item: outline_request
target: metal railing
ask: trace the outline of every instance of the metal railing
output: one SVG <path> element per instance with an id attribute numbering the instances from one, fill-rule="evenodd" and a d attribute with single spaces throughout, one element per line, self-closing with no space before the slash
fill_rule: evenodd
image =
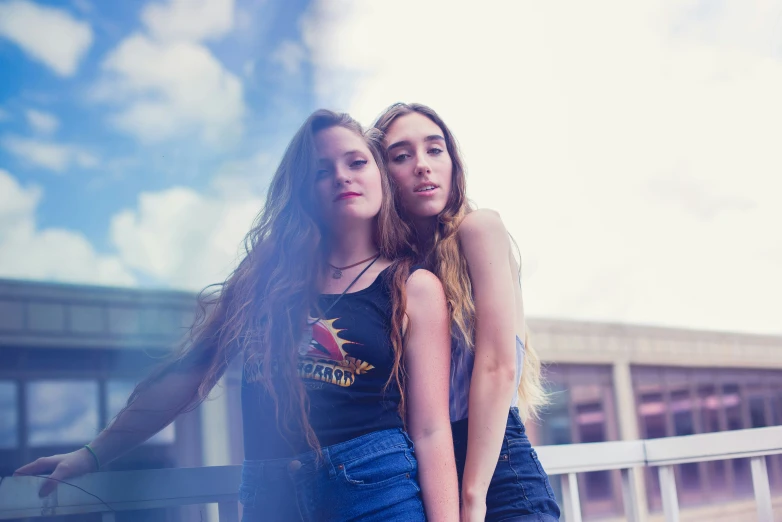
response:
<path id="1" fill-rule="evenodd" d="M 560 475 L 563 509 L 567 522 L 582 522 L 577 473 L 607 470 L 620 470 L 625 514 L 628 522 L 637 522 L 641 519 L 632 469 L 640 467 L 657 467 L 665 522 L 680 522 L 680 513 L 673 466 L 686 463 L 745 458 L 751 458 L 751 469 L 758 522 L 773 522 L 772 503 L 765 456 L 782 453 L 782 426 L 655 439 L 552 446 L 538 446 L 536 450 L 543 465 L 549 475 Z"/>
<path id="2" fill-rule="evenodd" d="M 626 516 L 629 522 L 638 522 L 640 518 L 632 468 L 657 467 L 665 522 L 679 522 L 679 508 L 673 466 L 686 463 L 743 458 L 750 458 L 758 522 L 773 522 L 772 501 L 764 456 L 782 453 L 782 426 L 647 440 L 610 442 L 536 447 L 539 458 L 550 476 L 559 475 L 562 485 L 564 515 L 567 522 L 582 522 L 577 473 L 620 469 Z M 238 490 L 241 473 L 240 465 L 213 467 L 187 468 L 95 473 L 72 480 L 73 486 L 60 485 L 55 492 L 42 500 L 36 495 L 43 479 L 35 477 L 6 477 L 0 484 L 0 520 L 18 518 L 102 512 L 103 522 L 115 522 L 115 511 L 139 510 L 187 505 L 217 503 L 220 522 L 238 522 Z"/>

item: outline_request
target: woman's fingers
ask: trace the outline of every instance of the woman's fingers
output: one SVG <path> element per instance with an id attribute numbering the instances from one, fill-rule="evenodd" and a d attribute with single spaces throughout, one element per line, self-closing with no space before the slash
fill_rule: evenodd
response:
<path id="1" fill-rule="evenodd" d="M 57 455 L 56 456 L 44 457 L 40 458 L 17 469 L 14 473 L 15 476 L 34 475 L 38 475 L 47 474 L 51 472 L 56 468 L 61 456 Z"/>

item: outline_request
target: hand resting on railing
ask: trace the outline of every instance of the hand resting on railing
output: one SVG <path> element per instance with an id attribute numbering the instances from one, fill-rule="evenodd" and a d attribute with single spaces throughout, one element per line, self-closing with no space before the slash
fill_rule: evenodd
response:
<path id="1" fill-rule="evenodd" d="M 57 486 L 59 482 L 99 470 L 103 466 L 139 445 L 172 422 L 183 409 L 193 402 L 193 398 L 202 379 L 202 374 L 196 371 L 189 372 L 171 372 L 138 394 L 134 401 L 121 411 L 111 424 L 105 429 L 89 444 L 90 448 L 84 447 L 71 453 L 40 458 L 16 470 L 15 475 L 41 475 L 50 474 L 49 479 L 44 482 L 39 492 L 40 498 L 49 495 Z"/>

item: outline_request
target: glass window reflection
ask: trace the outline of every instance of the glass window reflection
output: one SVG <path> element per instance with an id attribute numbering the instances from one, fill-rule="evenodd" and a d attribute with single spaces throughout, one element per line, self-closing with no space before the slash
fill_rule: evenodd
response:
<path id="1" fill-rule="evenodd" d="M 27 386 L 27 401 L 26 408 L 29 425 L 28 441 L 31 447 L 84 444 L 93 439 L 98 432 L 98 385 L 96 381 L 74 380 L 42 380 L 29 382 Z"/>
<path id="2" fill-rule="evenodd" d="M 18 398 L 16 383 L 12 381 L 0 381 L 0 449 L 6 449 L 15 448 L 18 444 L 18 417 L 17 402 Z"/>

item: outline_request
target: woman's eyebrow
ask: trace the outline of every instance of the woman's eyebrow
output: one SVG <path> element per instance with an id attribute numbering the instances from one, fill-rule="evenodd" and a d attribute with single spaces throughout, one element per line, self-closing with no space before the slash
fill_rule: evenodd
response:
<path id="1" fill-rule="evenodd" d="M 404 147 L 408 147 L 410 146 L 410 142 L 406 140 L 402 141 L 396 142 L 395 143 L 387 147 L 387 151 L 390 151 L 395 148 Z"/>
<path id="2" fill-rule="evenodd" d="M 396 142 L 387 147 L 387 151 L 390 151 L 395 148 L 403 147 L 407 146 L 407 147 L 411 146 L 410 141 L 406 140 Z M 444 137 L 440 135 L 434 134 L 436 135 L 430 135 L 424 138 L 424 141 L 428 142 L 431 141 L 445 141 Z"/>

